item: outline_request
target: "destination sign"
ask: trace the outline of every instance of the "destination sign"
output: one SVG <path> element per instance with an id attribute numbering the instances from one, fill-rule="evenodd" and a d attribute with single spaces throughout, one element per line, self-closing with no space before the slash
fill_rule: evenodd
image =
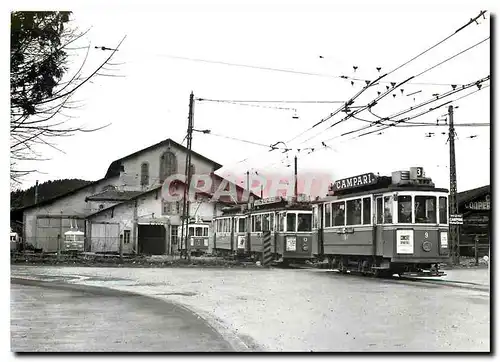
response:
<path id="1" fill-rule="evenodd" d="M 277 203 L 282 202 L 282 198 L 278 196 L 274 196 L 276 197 L 271 197 L 263 199 L 257 200 L 254 203 L 255 206 L 269 204 Z"/>
<path id="2" fill-rule="evenodd" d="M 377 181 L 377 177 L 372 173 L 368 173 L 361 175 L 347 178 L 335 181 L 332 186 L 331 190 L 334 191 L 360 187 L 375 184 Z"/>

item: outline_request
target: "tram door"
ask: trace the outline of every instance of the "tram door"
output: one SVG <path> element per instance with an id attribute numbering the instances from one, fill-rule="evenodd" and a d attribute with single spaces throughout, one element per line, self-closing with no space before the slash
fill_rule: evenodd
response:
<path id="1" fill-rule="evenodd" d="M 322 217 L 323 214 L 322 211 L 323 208 L 321 204 L 316 204 L 318 205 L 313 205 L 313 209 L 312 216 L 313 214 L 312 235 L 312 251 L 313 255 L 323 255 L 324 252 L 323 247 L 322 223 L 323 222 Z"/>
<path id="2" fill-rule="evenodd" d="M 375 202 L 374 225 L 375 229 L 374 229 L 373 252 L 374 255 L 383 255 L 384 246 L 383 223 L 383 215 L 384 211 L 383 206 L 383 200 L 382 196 L 378 196 L 375 198 Z"/>

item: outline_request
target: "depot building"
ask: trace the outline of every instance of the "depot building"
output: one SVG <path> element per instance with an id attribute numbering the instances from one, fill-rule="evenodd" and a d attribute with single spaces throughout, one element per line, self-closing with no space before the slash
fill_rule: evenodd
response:
<path id="1" fill-rule="evenodd" d="M 457 193 L 458 213 L 463 215 L 463 225 L 460 226 L 460 255 L 467 256 L 474 256 L 474 251 L 475 239 L 478 238 L 478 251 L 480 255 L 485 255 L 489 253 L 490 238 L 491 232 L 491 188 L 489 184 L 481 187 Z"/>

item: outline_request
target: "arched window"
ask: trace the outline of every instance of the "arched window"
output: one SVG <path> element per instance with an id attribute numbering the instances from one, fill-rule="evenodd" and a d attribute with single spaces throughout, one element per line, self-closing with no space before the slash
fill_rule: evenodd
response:
<path id="1" fill-rule="evenodd" d="M 148 186 L 149 184 L 149 163 L 145 162 L 141 164 L 141 186 Z"/>
<path id="2" fill-rule="evenodd" d="M 177 172 L 177 159 L 174 153 L 173 153 L 169 151 L 165 151 L 167 152 L 163 153 L 160 159 L 160 182 L 162 182 L 169 176 Z"/>

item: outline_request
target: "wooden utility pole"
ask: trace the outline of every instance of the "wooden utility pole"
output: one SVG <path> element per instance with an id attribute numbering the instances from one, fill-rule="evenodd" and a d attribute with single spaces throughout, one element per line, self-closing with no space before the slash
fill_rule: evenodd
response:
<path id="1" fill-rule="evenodd" d="M 453 105 L 448 106 L 449 130 L 449 137 L 450 169 L 450 187 L 449 210 L 449 215 L 455 215 L 458 213 L 457 196 L 457 179 L 456 170 L 455 147 L 455 132 L 453 118 Z M 458 237 L 459 225 L 455 224 L 450 224 L 449 227 L 450 242 L 451 248 L 451 259 L 453 264 L 459 264 L 459 256 Z"/>
<path id="2" fill-rule="evenodd" d="M 185 167 L 185 171 L 186 181 L 184 189 L 183 206 L 182 228 L 182 232 L 181 239 L 184 239 L 185 247 L 188 260 L 190 260 L 189 239 L 188 231 L 189 219 L 189 210 L 190 206 L 189 197 L 189 190 L 191 182 L 191 157 L 192 141 L 192 137 L 194 118 L 194 95 L 192 91 L 190 95 L 189 110 L 188 122 L 187 137 L 187 151 Z"/>
<path id="3" fill-rule="evenodd" d="M 35 194 L 34 203 L 37 204 L 38 202 L 38 190 L 39 182 L 40 181 L 36 180 L 35 190 Z"/>

